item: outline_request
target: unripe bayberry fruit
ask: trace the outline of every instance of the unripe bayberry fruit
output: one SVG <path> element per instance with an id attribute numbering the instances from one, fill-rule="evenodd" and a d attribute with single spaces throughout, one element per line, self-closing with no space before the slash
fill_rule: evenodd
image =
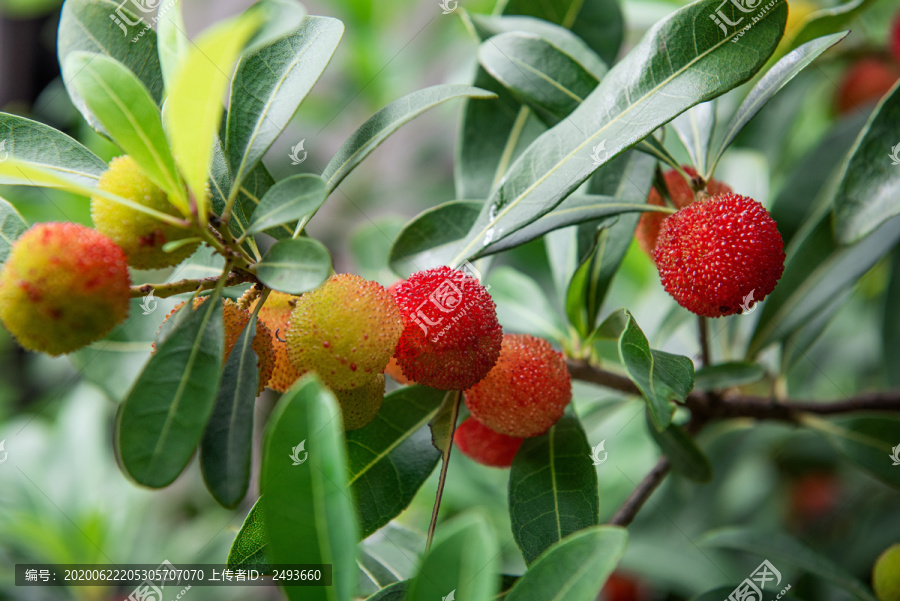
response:
<path id="1" fill-rule="evenodd" d="M 402 329 L 402 322 L 395 299 L 379 284 L 352 274 L 340 274 L 331 277 L 318 289 L 306 293 L 299 298 L 291 315 L 287 338 L 288 357 L 299 373 L 316 372 L 327 386 L 335 390 L 347 390 L 361 386 L 371 381 L 374 376 L 381 374 L 393 354 Z"/>
<path id="2" fill-rule="evenodd" d="M 271 333 L 264 323 L 257 319 L 257 329 L 250 346 L 257 355 L 258 377 L 258 389 L 257 394 L 261 393 L 272 375 L 275 362 L 275 356 L 271 341 Z M 227 360 L 244 329 L 250 321 L 251 313 L 241 307 L 234 301 L 230 299 L 224 299 L 223 308 L 224 343 L 223 363 Z M 208 297 L 199 297 L 194 299 L 193 304 L 194 311 L 200 307 Z M 165 318 L 164 323 L 175 314 L 184 306 L 185 302 L 181 302 Z M 154 343 L 153 348 L 155 353 L 156 344 Z M 166 326 L 161 326 L 161 330 Z"/>
<path id="3" fill-rule="evenodd" d="M 654 256 L 663 286 L 681 306 L 701 316 L 718 317 L 739 313 L 744 305 L 748 308 L 771 293 L 783 273 L 785 256 L 782 239 L 771 216 L 761 204 L 749 198 L 734 194 L 726 194 L 695 203 L 666 218 L 661 229 Z"/>
<path id="4" fill-rule="evenodd" d="M 469 417 L 460 424 L 454 435 L 454 441 L 461 451 L 467 456 L 480 464 L 492 467 L 505 468 L 510 466 L 524 439 L 504 435 L 490 429 L 473 418 Z"/>
<path id="5" fill-rule="evenodd" d="M 91 200 L 91 213 L 95 227 L 124 249 L 131 267 L 142 269 L 160 268 L 176 265 L 196 251 L 199 243 L 186 244 L 170 252 L 163 252 L 162 247 L 168 242 L 180 240 L 193 235 L 187 230 L 162 222 L 151 216 L 95 195 Z M 179 215 L 168 199 L 167 194 L 146 177 L 132 157 L 125 155 L 112 160 L 110 167 L 100 178 L 98 185 L 101 189 L 152 209 L 175 216 Z"/>
<path id="6" fill-rule="evenodd" d="M 271 340 L 274 351 L 274 366 L 272 375 L 267 384 L 270 389 L 284 393 L 292 386 L 301 375 L 291 363 L 288 354 L 286 338 L 289 327 L 290 316 L 299 297 L 276 291 L 271 291 L 265 303 L 257 316 L 266 326 L 271 335 Z M 259 301 L 258 297 L 249 305 L 248 310 L 252 313 Z M 249 289 L 245 296 L 253 291 Z"/>
<path id="7" fill-rule="evenodd" d="M 85 226 L 72 223 L 44 223 L 33 226 L 14 242 L 9 256 L 0 273 L 0 320 L 24 348 L 56 355 L 71 352 L 102 338 L 127 317 L 130 297 L 130 281 L 125 254 L 111 239 Z"/>
<path id="8" fill-rule="evenodd" d="M 893 545 L 884 551 L 878 558 L 874 566 L 872 578 L 874 591 L 879 601 L 900 601 L 900 543 Z"/>
<path id="9" fill-rule="evenodd" d="M 334 391 L 342 412 L 344 428 L 349 431 L 359 429 L 367 425 L 374 420 L 382 405 L 385 388 L 385 379 L 383 374 L 379 374 L 359 387 L 343 391 Z"/>
<path id="10" fill-rule="evenodd" d="M 464 392 L 466 404 L 474 418 L 496 432 L 518 438 L 537 436 L 544 433 L 560 419 L 572 397 L 570 376 L 562 354 L 554 350 L 546 340 L 528 335 L 511 334 L 503 336 L 501 352 L 496 364 L 483 380 Z"/>
<path id="11" fill-rule="evenodd" d="M 641 248 L 647 255 L 652 257 L 652 252 L 655 247 L 661 225 L 667 215 L 659 212 L 643 212 L 636 228 L 635 236 Z M 668 193 L 676 209 L 682 209 L 693 203 L 695 199 L 695 194 L 688 182 L 677 170 L 673 169 L 662 174 L 664 179 Z M 733 192 L 729 186 L 712 178 L 707 185 L 708 194 L 713 196 Z M 665 206 L 665 201 L 659 190 L 654 186 L 649 192 L 647 203 L 656 206 Z M 692 177 L 697 177 L 697 172 L 693 167 L 683 166 L 684 171 Z"/>
<path id="12" fill-rule="evenodd" d="M 503 333 L 497 320 L 495 305 L 487 291 L 478 280 L 460 271 L 445 266 L 415 273 L 397 286 L 395 295 L 404 321 L 403 331 L 395 355 L 405 377 L 419 384 L 442 390 L 465 390 L 480 381 L 495 364 L 499 355 Z"/>

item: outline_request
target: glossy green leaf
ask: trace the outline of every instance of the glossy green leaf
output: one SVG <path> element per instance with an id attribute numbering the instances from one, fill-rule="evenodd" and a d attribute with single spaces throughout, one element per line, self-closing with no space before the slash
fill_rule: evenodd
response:
<path id="1" fill-rule="evenodd" d="M 853 598 L 862 601 L 876 601 L 867 586 L 826 557 L 811 549 L 795 539 L 784 534 L 773 532 L 763 532 L 747 529 L 730 528 L 712 532 L 700 543 L 705 546 L 745 551 L 769 560 L 776 566 L 783 565 L 795 566 L 851 594 Z"/>
<path id="2" fill-rule="evenodd" d="M 307 16 L 297 30 L 243 56 L 238 63 L 231 86 L 231 97 L 227 123 L 225 148 L 234 182 L 241 182 L 246 174 L 261 160 L 267 150 L 285 128 L 304 99 L 326 68 L 339 43 L 343 33 L 343 25 L 339 20 L 327 17 Z"/>
<path id="3" fill-rule="evenodd" d="M 235 508 L 247 494 L 250 482 L 254 403 L 258 392 L 259 377 L 258 358 L 251 344 L 256 334 L 256 318 L 250 320 L 238 338 L 225 363 L 218 394 L 200 445 L 200 466 L 207 488 L 220 504 L 228 508 Z"/>
<path id="4" fill-rule="evenodd" d="M 14 242 L 28 227 L 27 223 L 17 211 L 14 206 L 4 199 L 0 197 L 0 264 L 4 263 L 9 255 Z"/>
<path id="5" fill-rule="evenodd" d="M 729 362 L 703 367 L 695 371 L 694 389 L 703 391 L 720 390 L 736 386 L 740 386 L 754 383 L 764 378 L 766 374 L 765 368 L 757 363 L 747 362 Z"/>
<path id="6" fill-rule="evenodd" d="M 737 31 L 724 34 L 708 17 L 719 5 L 714 1 L 702 0 L 679 10 L 653 27 L 635 49 L 611 70 L 585 101 L 563 121 L 537 139 L 515 162 L 500 185 L 493 190 L 472 230 L 457 248 L 452 264 L 484 254 L 487 247 L 548 213 L 602 165 L 690 107 L 718 96 L 749 79 L 762 67 L 775 48 L 784 28 L 787 4 L 779 4 L 763 16 L 733 44 Z"/>
<path id="7" fill-rule="evenodd" d="M 374 114 L 347 139 L 338 150 L 323 171 L 322 176 L 327 182 L 328 191 L 331 191 L 338 187 L 345 177 L 385 140 L 402 126 L 428 110 L 454 98 L 465 98 L 488 99 L 496 97 L 493 93 L 469 85 L 447 84 L 419 90 L 391 103 Z"/>
<path id="8" fill-rule="evenodd" d="M 465 201 L 450 201 L 421 213 L 408 223 L 398 235 L 391 249 L 389 260 L 391 268 L 402 277 L 406 277 L 415 272 L 445 264 L 445 260 L 452 251 L 452 245 L 466 233 L 480 212 L 481 204 L 477 202 Z"/>
<path id="9" fill-rule="evenodd" d="M 251 10 L 258 10 L 263 14 L 264 22 L 262 26 L 254 35 L 248 44 L 248 51 L 252 52 L 269 45 L 274 41 L 293 33 L 300 27 L 307 15 L 305 7 L 296 0 L 258 0 L 251 8 Z"/>
<path id="10" fill-rule="evenodd" d="M 892 265 L 890 278 L 884 298 L 884 307 L 882 328 L 881 345 L 884 361 L 884 369 L 888 385 L 894 387 L 900 387 L 900 346 L 895 342 L 900 339 L 900 313 L 894 309 L 900 305 L 900 247 L 895 247 L 892 256 Z"/>
<path id="11" fill-rule="evenodd" d="M 69 84 L 76 74 L 67 63 L 68 54 L 78 51 L 101 54 L 119 61 L 136 74 L 157 104 L 161 102 L 163 90 L 163 80 L 158 57 L 156 34 L 149 26 L 144 16 L 131 11 L 132 4 L 115 4 L 107 0 L 67 0 L 63 5 L 60 17 L 57 45 L 58 59 L 62 69 L 62 79 L 74 104 L 93 128 L 105 133 L 99 119 L 88 107 L 77 91 Z M 143 34 L 139 39 L 135 39 L 143 30 Z"/>
<path id="12" fill-rule="evenodd" d="M 302 174 L 282 179 L 268 190 L 253 213 L 246 230 L 247 234 L 257 233 L 284 224 L 296 224 L 299 220 L 301 229 L 325 201 L 327 195 L 326 184 L 322 177 L 309 174 Z"/>
<path id="13" fill-rule="evenodd" d="M 875 110 L 852 151 L 849 161 L 845 166 L 835 198 L 833 212 L 835 237 L 840 244 L 852 244 L 866 237 L 892 217 L 900 214 L 900 164 L 900 142 L 897 138 L 897 124 L 900 120 L 900 85 L 895 85 L 893 89 Z"/>
<path id="14" fill-rule="evenodd" d="M 599 524 L 599 503 L 597 474 L 591 459 L 591 446 L 577 417 L 568 413 L 544 435 L 526 439 L 514 459 L 511 467 L 509 483 L 509 509 L 513 535 L 527 563 L 531 563 L 553 545 L 575 532 Z"/>
<path id="15" fill-rule="evenodd" d="M 378 558 L 369 553 L 361 547 L 358 550 L 357 564 L 359 575 L 359 585 L 356 594 L 357 597 L 367 597 L 374 594 L 382 589 L 400 581 L 396 574 Z"/>
<path id="16" fill-rule="evenodd" d="M 157 20 L 157 40 L 159 60 L 164 82 L 169 86 L 173 82 L 174 76 L 187 54 L 190 41 L 187 35 L 187 30 L 184 23 L 182 11 L 182 2 L 178 0 L 164 0 L 158 9 Z"/>
<path id="17" fill-rule="evenodd" d="M 628 538 L 627 530 L 617 527 L 600 526 L 587 528 L 567 537 L 551 547 L 535 561 L 507 594 L 505 601 L 595 601 L 597 594 L 614 570 L 624 554 Z"/>
<path id="18" fill-rule="evenodd" d="M 446 598 L 453 593 L 455 598 L 468 601 L 491 601 L 497 589 L 498 580 L 496 576 L 499 566 L 498 548 L 492 527 L 481 514 L 465 514 L 439 526 L 432 547 L 423 558 L 416 576 L 410 581 L 406 596 L 406 601 L 433 601 Z"/>
<path id="19" fill-rule="evenodd" d="M 408 582 L 399 582 L 386 587 L 375 594 L 367 598 L 367 601 L 405 601 L 406 597 L 406 594 L 409 584 Z"/>
<path id="20" fill-rule="evenodd" d="M 701 483 L 710 481 L 713 476 L 712 467 L 709 460 L 697 444 L 695 440 L 676 424 L 672 423 L 662 431 L 658 431 L 648 418 L 648 430 L 664 455 L 668 458 L 673 470 L 687 478 Z"/>
<path id="21" fill-rule="evenodd" d="M 440 406 L 435 414 L 428 423 L 431 433 L 431 441 L 432 447 L 442 454 L 449 456 L 450 443 L 458 421 L 460 403 L 457 398 L 457 393 L 450 391 L 445 392 Z"/>
<path id="22" fill-rule="evenodd" d="M 347 461 L 340 408 L 332 393 L 313 375 L 301 379 L 279 401 L 266 428 L 262 465 L 261 484 L 263 517 L 268 544 L 265 551 L 273 564 L 332 564 L 334 584 L 330 587 L 283 587 L 285 594 L 292 601 L 350 601 L 356 586 L 356 546 L 358 539 L 357 524 L 347 483 Z"/>
<path id="23" fill-rule="evenodd" d="M 291 240 L 282 240 L 273 245 L 260 262 L 256 264 L 258 279 L 267 286 L 275 290 L 292 294 L 300 294 L 315 289 L 327 279 L 331 271 L 331 257 L 326 247 L 316 240 L 309 238 L 299 238 Z"/>
<path id="24" fill-rule="evenodd" d="M 263 506 L 258 500 L 250 510 L 231 546 L 227 559 L 227 566 L 232 569 L 242 568 L 247 569 L 251 566 L 266 566 L 270 563 L 266 554 L 266 535 L 263 514 Z"/>
<path id="25" fill-rule="evenodd" d="M 173 482 L 189 462 L 200 440 L 215 403 L 222 366 L 224 338 L 223 332 L 222 303 L 214 296 L 192 311 L 187 304 L 184 317 L 161 342 L 121 406 L 116 428 L 116 444 L 123 467 L 133 479 L 144 486 L 160 488 Z"/>
<path id="26" fill-rule="evenodd" d="M 68 55 L 69 68 L 75 73 L 69 85 L 75 88 L 88 107 L 121 148 L 136 161 L 148 178 L 165 191 L 169 197 L 186 214 L 190 211 L 162 125 L 159 109 L 148 91 L 137 77 L 121 63 L 109 57 L 81 52 L 74 52 Z"/>
<path id="27" fill-rule="evenodd" d="M 490 293 L 497 306 L 498 319 L 505 331 L 526 333 L 558 341 L 566 340 L 566 330 L 546 295 L 532 278 L 510 267 L 502 266 L 492 271 L 488 278 Z"/>
<path id="28" fill-rule="evenodd" d="M 900 472 L 897 468 L 900 463 L 900 419 L 888 415 L 875 417 L 859 417 L 837 421 L 835 434 L 829 437 L 836 447 L 851 461 L 881 481 L 896 489 L 900 489 Z"/>
<path id="29" fill-rule="evenodd" d="M 85 185 L 96 185 L 99 178 L 108 167 L 106 163 L 78 141 L 47 125 L 15 115 L 0 113 L 0 140 L 4 141 L 0 156 L 5 160 L 11 156 L 20 161 L 60 172 L 74 178 L 80 179 Z M 5 176 L 0 178 L 1 184 L 26 184 L 28 179 Z"/>
<path id="30" fill-rule="evenodd" d="M 705 173 L 709 158 L 709 153 L 716 121 L 717 102 L 714 100 L 709 102 L 698 104 L 676 118 L 671 123 L 679 139 L 691 158 L 692 163 L 700 173 Z M 662 144 L 652 135 L 645 139 L 652 153 L 659 153 L 666 162 L 670 162 L 668 152 Z"/>
<path id="31" fill-rule="evenodd" d="M 876 2 L 873 0 L 850 0 L 837 6 L 820 9 L 807 16 L 802 28 L 794 39 L 790 41 L 793 49 L 814 39 L 846 29 L 864 11 Z"/>
<path id="32" fill-rule="evenodd" d="M 384 397 L 383 406 L 373 421 L 362 429 L 351 431 L 346 434 L 350 475 L 349 485 L 356 501 L 362 539 L 367 537 L 399 515 L 410 503 L 418 490 L 433 471 L 441 454 L 431 445 L 431 434 L 427 425 L 437 412 L 445 396 L 444 392 L 418 386 L 402 388 Z"/>

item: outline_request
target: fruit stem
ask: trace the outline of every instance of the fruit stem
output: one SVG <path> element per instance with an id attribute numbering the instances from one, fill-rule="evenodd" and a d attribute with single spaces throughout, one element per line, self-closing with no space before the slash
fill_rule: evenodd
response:
<path id="1" fill-rule="evenodd" d="M 462 396 L 462 391 L 454 391 L 455 396 L 451 412 L 450 430 L 445 447 L 442 453 L 442 466 L 431 520 L 428 531 L 426 543 L 426 551 L 430 548 L 433 538 L 446 479 L 449 462 Z"/>
<path id="2" fill-rule="evenodd" d="M 156 284 L 144 284 L 130 288 L 132 298 L 144 297 L 152 291 L 157 298 L 164 298 L 188 292 L 208 290 L 215 288 L 221 277 L 215 276 L 201 279 L 186 279 L 170 283 Z M 243 283 L 256 281 L 251 274 L 233 272 L 226 278 L 225 286 L 233 286 Z"/>
<path id="3" fill-rule="evenodd" d="M 708 366 L 712 364 L 709 340 L 709 331 L 707 318 L 698 315 L 699 335 L 703 366 Z"/>

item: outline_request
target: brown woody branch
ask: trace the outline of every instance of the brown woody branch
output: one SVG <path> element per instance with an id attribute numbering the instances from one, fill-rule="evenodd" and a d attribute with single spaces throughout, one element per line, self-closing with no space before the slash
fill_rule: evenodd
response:
<path id="1" fill-rule="evenodd" d="M 670 471 L 670 465 L 668 459 L 663 455 L 656 465 L 640 483 L 608 523 L 615 526 L 628 527 L 642 507 Z"/>
<path id="2" fill-rule="evenodd" d="M 200 279 L 186 279 L 170 283 L 156 284 L 146 284 L 131 287 L 131 297 L 135 298 L 145 296 L 152 291 L 156 297 L 163 298 L 199 290 L 209 290 L 215 288 L 220 276 L 214 276 Z M 253 275 L 243 272 L 231 272 L 225 283 L 226 287 L 244 283 L 257 281 Z"/>

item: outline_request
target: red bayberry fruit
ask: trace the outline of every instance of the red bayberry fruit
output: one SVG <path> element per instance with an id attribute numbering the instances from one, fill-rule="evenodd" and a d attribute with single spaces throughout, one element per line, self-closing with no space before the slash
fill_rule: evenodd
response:
<path id="1" fill-rule="evenodd" d="M 72 352 L 103 337 L 128 316 L 130 295 L 130 280 L 125 252 L 106 236 L 85 226 L 72 223 L 40 223 L 25 231 L 13 244 L 10 254 L 0 273 L 0 320 L 24 348 L 56 355 Z"/>
<path id="2" fill-rule="evenodd" d="M 890 90 L 900 77 L 900 67 L 875 57 L 860 60 L 852 65 L 845 73 L 838 88 L 836 103 L 839 114 L 844 114 L 860 106 L 875 102 L 883 96 Z"/>
<path id="3" fill-rule="evenodd" d="M 454 435 L 454 442 L 465 455 L 479 463 L 491 467 L 506 468 L 510 466 L 516 454 L 524 439 L 504 435 L 496 432 L 471 417 L 463 421 L 457 429 Z"/>
<path id="4" fill-rule="evenodd" d="M 405 377 L 420 384 L 442 390 L 465 390 L 480 381 L 493 367 L 500 353 L 502 333 L 496 314 L 496 308 L 490 296 L 478 280 L 460 271 L 445 266 L 416 273 L 397 286 L 395 294 L 405 324 L 395 355 Z"/>
<path id="5" fill-rule="evenodd" d="M 603 588 L 599 600 L 602 601 L 640 601 L 645 598 L 642 588 L 638 582 L 618 572 L 614 572 L 609 578 Z"/>
<path id="6" fill-rule="evenodd" d="M 546 340 L 527 335 L 503 335 L 501 352 L 496 364 L 484 379 L 465 392 L 466 404 L 473 417 L 496 432 L 515 437 L 530 437 L 543 434 L 561 418 L 572 396 L 570 376 L 562 354 L 554 350 Z"/>
<path id="7" fill-rule="evenodd" d="M 701 316 L 719 317 L 742 312 L 771 293 L 783 272 L 785 255 L 782 240 L 774 220 L 761 204 L 749 198 L 734 194 L 724 194 L 694 204 L 666 218 L 661 229 L 654 256 L 663 286 L 681 306 Z"/>
<path id="8" fill-rule="evenodd" d="M 661 225 L 667 215 L 659 212 L 646 212 L 642 214 L 637 226 L 635 236 L 642 250 L 648 255 L 652 257 L 652 252 L 655 247 Z M 683 209 L 695 201 L 695 195 L 690 185 L 678 171 L 672 169 L 663 174 L 664 179 L 669 196 L 672 200 L 676 209 Z M 712 178 L 708 183 L 707 188 L 708 193 L 712 196 L 733 192 L 729 186 Z M 647 203 L 656 206 L 665 206 L 664 200 L 657 188 L 652 187 L 648 196 Z M 684 171 L 692 177 L 697 177 L 697 171 L 692 167 L 683 165 Z"/>
<path id="9" fill-rule="evenodd" d="M 895 16 L 891 32 L 891 51 L 896 61 L 900 61 L 900 11 Z"/>

